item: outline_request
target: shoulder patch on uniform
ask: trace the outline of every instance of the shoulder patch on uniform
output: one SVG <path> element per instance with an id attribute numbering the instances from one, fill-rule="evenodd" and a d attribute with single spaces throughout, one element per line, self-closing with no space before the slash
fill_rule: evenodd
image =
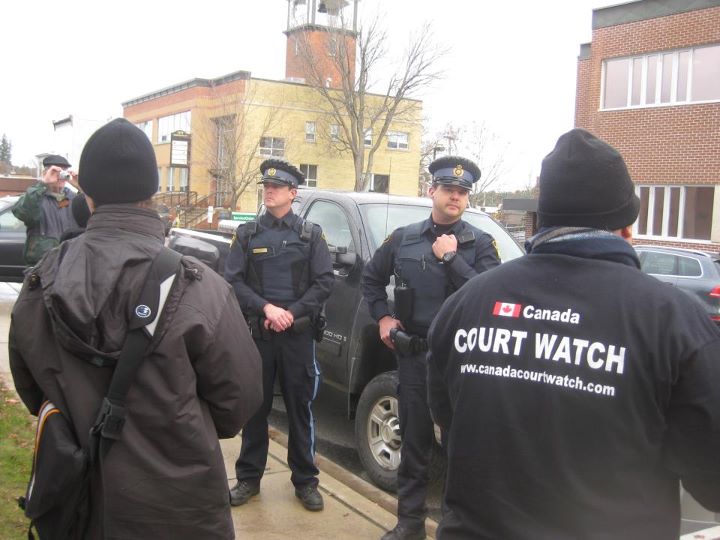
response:
<path id="1" fill-rule="evenodd" d="M 234 246 L 237 240 L 237 231 L 233 233 L 230 244 L 230 248 L 231 250 Z"/>
<path id="2" fill-rule="evenodd" d="M 492 245 L 495 250 L 496 253 L 499 259 L 500 256 L 498 247 L 497 242 L 494 238 L 492 241 Z"/>

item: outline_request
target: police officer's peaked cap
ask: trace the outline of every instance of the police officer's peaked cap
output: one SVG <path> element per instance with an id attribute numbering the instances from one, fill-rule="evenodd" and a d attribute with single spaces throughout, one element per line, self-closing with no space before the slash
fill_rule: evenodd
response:
<path id="1" fill-rule="evenodd" d="M 260 167 L 262 178 L 257 184 L 271 183 L 278 185 L 286 185 L 295 188 L 305 183 L 305 176 L 293 165 L 283 160 L 275 159 L 268 159 L 263 162 Z"/>
<path id="2" fill-rule="evenodd" d="M 470 190 L 473 184 L 479 180 L 481 176 L 481 172 L 478 166 L 472 161 L 463 157 L 451 156 L 444 156 L 435 160 L 429 165 L 428 169 L 432 177 L 432 183 L 436 184 L 458 186 Z"/>
<path id="3" fill-rule="evenodd" d="M 43 160 L 43 166 L 46 167 L 54 166 L 63 167 L 69 167 L 71 166 L 67 159 L 62 156 L 58 155 L 47 155 Z"/>

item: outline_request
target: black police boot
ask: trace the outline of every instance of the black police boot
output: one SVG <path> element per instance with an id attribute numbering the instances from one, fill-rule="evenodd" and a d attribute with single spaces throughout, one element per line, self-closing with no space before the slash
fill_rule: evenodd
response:
<path id="1" fill-rule="evenodd" d="M 235 486 L 230 491 L 230 504 L 233 506 L 239 506 L 247 503 L 250 498 L 258 494 L 260 490 L 259 481 L 247 480 L 242 480 L 237 482 Z"/>
<path id="2" fill-rule="evenodd" d="M 305 508 L 310 511 L 319 511 L 323 510 L 324 506 L 323 498 L 316 486 L 309 485 L 295 489 L 295 494 Z"/>
<path id="3" fill-rule="evenodd" d="M 424 524 L 408 524 L 399 522 L 394 529 L 384 534 L 381 538 L 381 540 L 425 540 L 426 534 Z"/>

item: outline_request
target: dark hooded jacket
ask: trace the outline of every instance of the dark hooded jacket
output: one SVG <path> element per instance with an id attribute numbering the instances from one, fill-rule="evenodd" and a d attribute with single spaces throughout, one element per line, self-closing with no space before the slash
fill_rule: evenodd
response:
<path id="1" fill-rule="evenodd" d="M 225 539 L 234 537 L 227 491 L 227 478 L 218 439 L 233 437 L 262 402 L 260 359 L 230 286 L 196 259 L 185 256 L 146 356 L 127 395 L 127 415 L 122 435 L 105 458 L 102 474 L 93 478 L 91 529 L 88 538 L 125 539 L 150 538 Z M 127 325 L 153 259 L 163 245 L 163 225 L 156 213 L 129 205 L 100 206 L 89 222 L 86 233 L 49 252 L 26 280 L 13 310 L 10 334 L 10 362 L 16 388 L 29 410 L 36 414 L 43 399 L 48 398 L 72 419 L 80 444 L 85 444 L 114 368 L 98 367 L 87 361 L 96 355 L 118 357 L 124 341 Z"/>

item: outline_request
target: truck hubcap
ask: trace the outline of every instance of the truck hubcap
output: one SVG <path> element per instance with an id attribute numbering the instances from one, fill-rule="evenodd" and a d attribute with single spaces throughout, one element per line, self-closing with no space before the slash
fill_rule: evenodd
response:
<path id="1" fill-rule="evenodd" d="M 384 396 L 377 401 L 371 410 L 367 423 L 368 441 L 373 457 L 382 468 L 389 470 L 397 470 L 400 460 L 401 438 L 398 411 L 398 400 L 391 396 Z"/>

